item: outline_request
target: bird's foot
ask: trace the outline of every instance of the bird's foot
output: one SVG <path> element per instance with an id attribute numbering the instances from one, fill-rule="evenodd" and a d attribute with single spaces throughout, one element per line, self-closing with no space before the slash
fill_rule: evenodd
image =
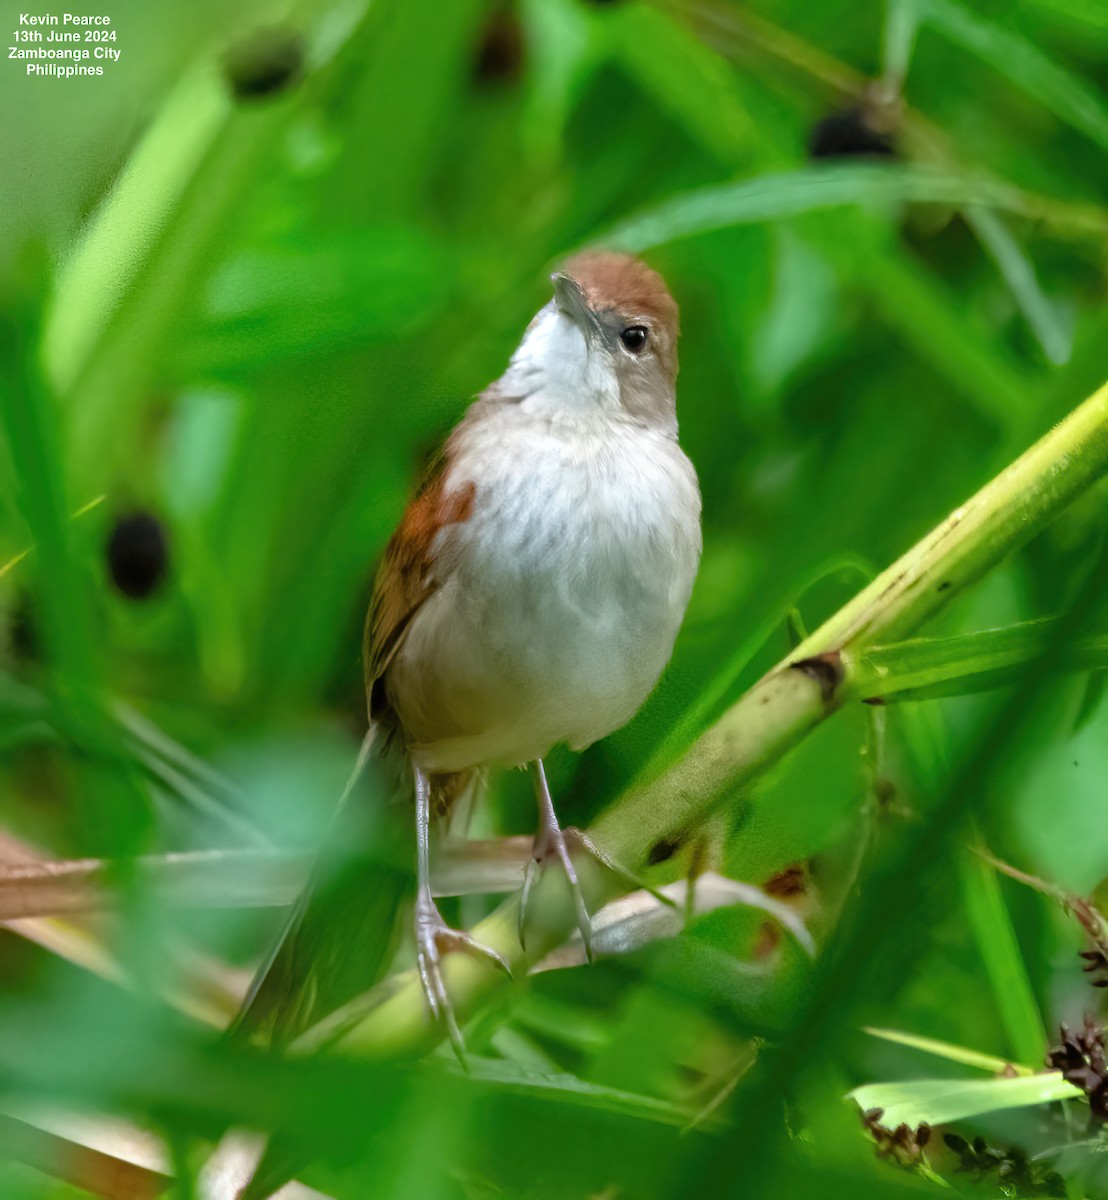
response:
<path id="1" fill-rule="evenodd" d="M 535 881 L 543 869 L 555 858 L 559 862 L 571 890 L 577 915 L 577 924 L 581 934 L 588 961 L 593 961 L 591 920 L 569 849 L 569 841 L 574 841 L 607 865 L 603 857 L 582 831 L 572 828 L 563 830 L 555 820 L 542 821 L 535 839 L 532 856 L 526 865 L 519 907 L 519 937 L 521 945 L 525 947 L 526 920 L 530 895 Z"/>
<path id="2" fill-rule="evenodd" d="M 509 964 L 497 951 L 473 938 L 469 933 L 452 928 L 443 920 L 433 899 L 428 895 L 417 899 L 415 915 L 415 932 L 417 965 L 424 994 L 432 1017 L 444 1024 L 452 1046 L 462 1065 L 466 1066 L 464 1042 L 442 972 L 443 956 L 453 951 L 463 951 L 499 966 L 511 979 L 512 973 Z"/>

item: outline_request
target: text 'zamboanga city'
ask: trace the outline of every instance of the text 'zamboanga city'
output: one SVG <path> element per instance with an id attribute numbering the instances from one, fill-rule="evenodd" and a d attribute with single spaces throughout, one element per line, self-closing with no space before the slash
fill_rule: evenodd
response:
<path id="1" fill-rule="evenodd" d="M 12 33 L 12 44 L 8 48 L 7 59 L 24 62 L 26 76 L 66 79 L 76 76 L 99 76 L 104 74 L 104 64 L 114 64 L 120 60 L 121 52 L 117 45 L 117 33 L 108 14 L 64 13 L 35 13 L 23 12 L 18 15 L 17 27 Z"/>

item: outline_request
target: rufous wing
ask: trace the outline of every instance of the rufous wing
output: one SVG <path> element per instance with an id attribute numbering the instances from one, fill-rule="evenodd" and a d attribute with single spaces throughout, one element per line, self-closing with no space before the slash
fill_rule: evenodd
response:
<path id="1" fill-rule="evenodd" d="M 472 510 L 476 488 L 472 481 L 446 490 L 450 448 L 433 467 L 415 498 L 411 501 L 386 548 L 377 576 L 366 620 L 363 648 L 366 693 L 370 721 L 394 721 L 383 685 L 385 674 L 417 612 L 441 582 L 435 563 L 436 540 L 443 527 L 468 520 Z"/>

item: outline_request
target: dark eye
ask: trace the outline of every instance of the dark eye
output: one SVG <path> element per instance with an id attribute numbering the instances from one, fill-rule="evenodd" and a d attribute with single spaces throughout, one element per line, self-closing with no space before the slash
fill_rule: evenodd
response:
<path id="1" fill-rule="evenodd" d="M 648 339 L 648 331 L 643 325 L 634 325 L 624 329 L 620 335 L 620 339 L 627 350 L 633 354 L 640 354 L 645 347 Z"/>

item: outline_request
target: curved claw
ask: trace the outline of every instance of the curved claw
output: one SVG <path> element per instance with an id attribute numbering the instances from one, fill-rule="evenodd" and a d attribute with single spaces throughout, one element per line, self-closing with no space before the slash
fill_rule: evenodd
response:
<path id="1" fill-rule="evenodd" d="M 492 962 L 502 970 L 511 979 L 515 978 L 508 962 L 497 950 L 473 938 L 470 934 L 447 927 L 441 936 L 441 940 L 447 942 L 446 951 L 461 951 Z"/>
<path id="2" fill-rule="evenodd" d="M 565 834 L 556 824 L 542 828 L 536 838 L 532 857 L 526 866 L 519 904 L 518 934 L 521 946 L 525 947 L 525 930 L 529 898 L 535 879 L 549 860 L 551 853 L 557 856 L 572 892 L 577 918 L 588 961 L 593 962 L 591 919 L 568 848 Z"/>
<path id="3" fill-rule="evenodd" d="M 445 923 L 432 901 L 417 905 L 415 925 L 417 966 L 423 990 L 431 1016 L 445 1025 L 452 1046 L 462 1066 L 466 1068 L 465 1045 L 441 970 L 442 956 L 453 951 L 463 951 L 492 962 L 513 978 L 509 964 L 496 950 L 476 940 L 468 933 L 454 929 Z"/>
<path id="4" fill-rule="evenodd" d="M 567 843 L 572 843 L 589 854 L 593 859 L 613 873 L 633 890 L 646 891 L 661 904 L 671 908 L 679 907 L 677 902 L 663 891 L 647 882 L 621 864 L 598 846 L 585 831 L 575 826 L 567 826 L 563 831 Z"/>

